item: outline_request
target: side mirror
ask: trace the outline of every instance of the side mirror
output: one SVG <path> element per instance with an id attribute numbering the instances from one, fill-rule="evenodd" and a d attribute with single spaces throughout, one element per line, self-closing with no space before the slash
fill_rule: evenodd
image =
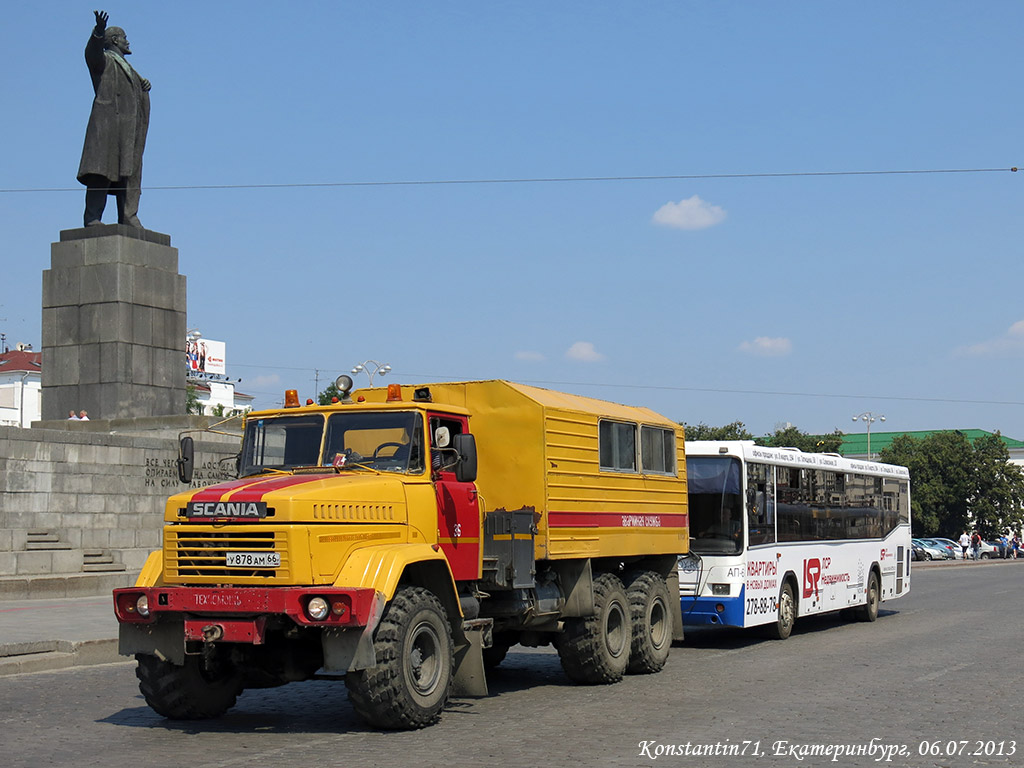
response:
<path id="1" fill-rule="evenodd" d="M 181 437 L 179 445 L 179 455 L 177 462 L 178 477 L 180 482 L 186 484 L 190 484 L 193 478 L 194 466 L 194 443 L 193 438 L 189 436 Z"/>
<path id="2" fill-rule="evenodd" d="M 472 434 L 456 434 L 452 439 L 454 449 L 458 455 L 458 462 L 455 467 L 456 481 L 461 482 L 475 482 L 477 475 L 477 452 L 475 438 Z"/>

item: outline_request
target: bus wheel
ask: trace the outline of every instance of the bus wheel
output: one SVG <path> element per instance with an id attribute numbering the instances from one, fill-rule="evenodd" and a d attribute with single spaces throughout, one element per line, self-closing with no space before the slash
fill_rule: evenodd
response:
<path id="1" fill-rule="evenodd" d="M 595 612 L 593 616 L 566 619 L 564 631 L 557 641 L 557 648 L 564 671 L 573 682 L 587 684 L 604 684 L 618 682 L 623 676 L 629 661 L 632 637 L 629 604 L 626 592 L 620 580 L 612 574 L 606 573 L 594 578 L 593 585 Z"/>
<path id="2" fill-rule="evenodd" d="M 858 607 L 856 616 L 859 620 L 867 622 L 874 622 L 877 618 L 879 610 L 880 598 L 880 591 L 878 578 L 875 571 L 871 571 L 868 581 L 867 592 L 867 601 L 865 605 Z"/>
<path id="3" fill-rule="evenodd" d="M 199 656 L 186 656 L 184 666 L 179 666 L 147 654 L 137 654 L 137 675 L 140 690 L 149 706 L 157 713 L 167 718 L 177 720 L 193 720 L 215 718 L 223 714 L 233 706 L 243 687 L 241 677 L 235 668 L 226 662 L 213 659 L 205 665 Z"/>
<path id="4" fill-rule="evenodd" d="M 634 576 L 627 590 L 632 628 L 631 649 L 627 672 L 633 674 L 654 673 L 660 671 L 666 663 L 672 645 L 672 623 L 669 592 L 664 578 L 652 571 L 644 571 Z"/>
<path id="5" fill-rule="evenodd" d="M 348 673 L 346 677 L 350 700 L 359 715 L 372 726 L 388 729 L 417 729 L 438 721 L 449 696 L 453 675 L 454 652 L 450 628 L 444 609 L 435 595 L 428 590 L 416 587 L 404 587 L 398 590 L 386 609 L 375 632 L 376 667 Z"/>
<path id="6" fill-rule="evenodd" d="M 783 584 L 778 601 L 777 621 L 767 626 L 768 636 L 774 639 L 784 640 L 790 636 L 795 622 L 796 614 L 796 605 L 791 582 L 787 581 Z"/>

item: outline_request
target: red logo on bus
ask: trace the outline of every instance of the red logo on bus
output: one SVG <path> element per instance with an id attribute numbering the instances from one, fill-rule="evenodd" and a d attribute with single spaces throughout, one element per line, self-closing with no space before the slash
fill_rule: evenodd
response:
<path id="1" fill-rule="evenodd" d="M 819 595 L 819 582 L 821 574 L 821 564 L 819 558 L 812 558 L 804 560 L 803 581 L 803 598 L 809 598 L 813 594 L 816 599 Z"/>

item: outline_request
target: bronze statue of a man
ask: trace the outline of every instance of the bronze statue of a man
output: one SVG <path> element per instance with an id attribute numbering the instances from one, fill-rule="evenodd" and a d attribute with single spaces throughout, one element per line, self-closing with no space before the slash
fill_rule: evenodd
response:
<path id="1" fill-rule="evenodd" d="M 84 220 L 85 226 L 100 225 L 108 194 L 114 196 L 117 204 L 119 223 L 142 228 L 137 215 L 141 192 L 142 158 L 147 135 L 150 109 L 150 82 L 138 75 L 125 59 L 131 52 L 124 30 L 118 27 L 107 27 L 108 13 L 95 10 L 95 27 L 85 49 L 85 56 L 95 93 L 77 179 L 87 187 Z"/>

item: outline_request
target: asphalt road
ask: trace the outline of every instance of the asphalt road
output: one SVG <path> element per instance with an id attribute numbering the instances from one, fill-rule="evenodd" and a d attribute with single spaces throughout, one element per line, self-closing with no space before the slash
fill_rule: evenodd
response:
<path id="1" fill-rule="evenodd" d="M 136 687 L 133 662 L 0 678 L 0 753 L 4 766 L 271 766 L 641 766 L 935 766 L 1024 765 L 1018 668 L 1024 618 L 1024 562 L 918 569 L 913 573 L 912 595 L 884 605 L 875 624 L 847 623 L 834 616 L 799 621 L 790 640 L 776 642 L 733 630 L 693 632 L 674 652 L 660 675 L 630 677 L 615 686 L 583 687 L 568 683 L 552 650 L 514 649 L 490 680 L 492 697 L 454 702 L 437 726 L 409 734 L 368 731 L 354 715 L 342 683 L 314 682 L 244 693 L 233 710 L 217 721 L 179 723 L 164 720 L 147 708 Z"/>

